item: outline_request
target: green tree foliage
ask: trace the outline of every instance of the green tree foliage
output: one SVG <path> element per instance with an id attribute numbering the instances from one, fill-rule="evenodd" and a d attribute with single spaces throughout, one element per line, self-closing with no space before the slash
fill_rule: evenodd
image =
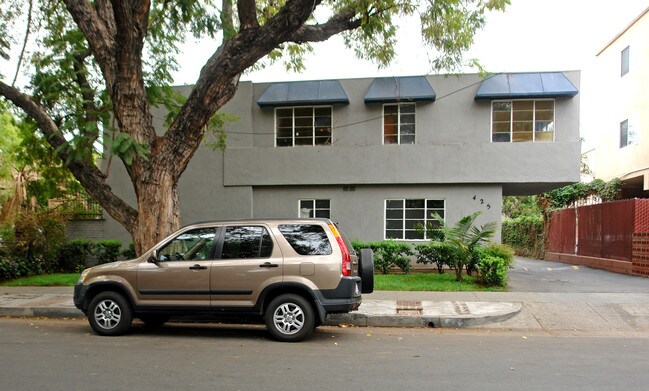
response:
<path id="1" fill-rule="evenodd" d="M 541 216 L 542 211 L 538 204 L 537 195 L 533 195 L 531 196 L 507 196 L 503 197 L 502 213 L 507 218 L 517 218 L 523 216 Z"/>
<path id="2" fill-rule="evenodd" d="M 201 0 L 140 1 L 132 0 L 59 0 L 32 2 L 5 0 L 0 7 L 0 57 L 18 52 L 29 78 L 28 85 L 20 89 L 0 75 L 0 94 L 29 116 L 53 154 L 64 163 L 83 187 L 111 216 L 131 233 L 138 254 L 180 226 L 177 184 L 208 129 L 218 124 L 219 109 L 234 96 L 240 77 L 245 71 L 279 60 L 284 60 L 288 69 L 302 70 L 304 56 L 313 51 L 312 44 L 342 33 L 345 42 L 359 57 L 373 60 L 380 66 L 387 66 L 395 57 L 397 18 L 419 16 L 423 42 L 432 50 L 432 69 L 454 71 L 475 60 L 464 60 L 462 54 L 471 46 L 476 31 L 484 26 L 487 11 L 503 11 L 509 0 L 236 0 L 223 0 L 218 4 Z M 170 87 L 173 71 L 177 71 L 181 45 L 190 38 L 218 37 L 221 42 L 203 68 L 200 75 L 186 97 L 179 97 Z M 102 144 L 124 163 L 137 198 L 137 206 L 133 207 L 114 194 L 107 182 L 107 173 L 95 164 L 95 149 Z M 169 111 L 162 130 L 154 128 L 152 108 L 163 106 Z M 224 132 L 217 130 L 217 147 L 225 144 Z M 34 48 L 27 52 L 18 50 L 28 39 Z M 27 24 L 26 32 L 12 27 Z"/>
<path id="3" fill-rule="evenodd" d="M 616 178 L 607 182 L 600 179 L 595 179 L 589 183 L 583 183 L 581 182 L 548 192 L 541 195 L 540 203 L 547 203 L 547 207 L 554 209 L 564 208 L 579 200 L 582 200 L 594 195 L 598 197 L 603 201 L 612 201 L 616 199 L 620 191 L 621 181 Z"/>

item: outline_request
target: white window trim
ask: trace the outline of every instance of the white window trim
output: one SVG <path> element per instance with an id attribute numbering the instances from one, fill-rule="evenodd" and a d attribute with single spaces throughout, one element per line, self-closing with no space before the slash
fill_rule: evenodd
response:
<path id="1" fill-rule="evenodd" d="M 635 122 L 631 118 L 627 118 L 619 122 L 618 132 L 620 144 L 619 149 L 624 149 L 639 144 L 637 131 L 635 129 Z M 626 122 L 627 128 L 627 142 L 625 145 L 621 145 L 621 138 L 622 136 L 621 131 L 621 127 L 624 122 Z M 633 135 L 633 137 L 629 136 Z"/>
<path id="2" fill-rule="evenodd" d="M 417 144 L 417 137 L 418 133 L 417 128 L 417 106 L 416 102 L 399 102 L 397 103 L 384 103 L 382 106 L 382 116 L 381 137 L 382 145 L 410 145 Z M 401 144 L 401 105 L 414 105 L 414 112 L 415 120 L 414 124 L 415 128 L 415 138 L 413 144 Z M 396 105 L 398 109 L 397 114 L 397 144 L 391 144 L 393 143 L 387 144 L 385 142 L 385 106 L 394 106 Z"/>
<path id="3" fill-rule="evenodd" d="M 621 50 L 620 55 L 620 77 L 623 77 L 630 73 L 631 68 L 630 65 L 630 45 L 628 45 L 623 49 Z M 625 50 L 627 53 L 627 67 L 626 72 L 623 73 L 624 69 L 623 67 L 624 63 L 623 58 L 624 60 L 624 54 Z"/>
<path id="4" fill-rule="evenodd" d="M 404 202 L 404 215 L 406 210 L 405 205 L 405 200 L 423 199 L 421 198 L 402 198 L 395 197 L 384 199 L 383 210 L 383 240 L 390 240 L 408 242 L 426 242 L 430 240 L 429 238 L 426 238 L 426 232 L 423 239 L 405 239 L 405 230 L 406 232 L 405 223 L 405 215 L 402 216 L 403 225 L 402 232 L 404 239 L 387 238 L 386 232 L 387 228 L 387 201 L 399 200 Z M 427 226 L 428 222 L 433 220 L 429 218 L 427 214 L 428 208 L 426 207 L 427 201 L 443 201 L 444 205 L 443 209 L 444 219 L 446 222 L 447 214 L 447 198 L 423 198 L 424 202 L 424 226 Z"/>
<path id="5" fill-rule="evenodd" d="M 277 110 L 280 109 L 289 109 L 289 108 L 293 110 L 292 117 L 292 146 L 289 148 L 300 147 L 308 147 L 308 145 L 303 145 L 295 146 L 295 109 L 307 108 L 311 108 L 313 112 L 313 119 L 312 123 L 313 133 L 312 142 L 311 146 L 316 146 L 315 141 L 315 109 L 320 108 L 331 108 L 331 143 L 328 145 L 330 146 L 334 144 L 334 109 L 333 105 L 307 105 L 305 106 L 280 106 L 274 108 L 274 147 L 278 147 L 277 144 Z"/>
<path id="6" fill-rule="evenodd" d="M 314 204 L 313 211 L 314 217 L 312 218 L 317 218 L 316 215 L 316 210 L 326 210 L 322 208 L 318 209 L 316 206 L 316 201 L 328 201 L 329 203 L 329 209 L 325 209 L 329 211 L 330 218 L 331 218 L 331 214 L 332 208 L 331 203 L 331 199 L 323 198 L 305 198 L 303 199 L 299 199 L 298 202 L 298 218 L 302 218 L 301 213 L 302 209 L 301 209 L 300 205 L 302 201 L 313 201 L 313 206 Z"/>
<path id="7" fill-rule="evenodd" d="M 536 134 L 536 101 L 553 101 L 553 117 L 552 121 L 554 126 L 552 142 L 556 141 L 557 126 L 556 125 L 556 99 L 552 98 L 542 98 L 540 99 L 507 99 L 493 100 L 491 101 L 490 120 L 490 143 L 501 143 L 505 144 L 505 142 L 493 142 L 493 115 L 494 111 L 493 109 L 494 103 L 508 102 L 512 103 L 512 108 L 510 111 L 510 131 L 509 129 L 510 139 L 509 143 L 515 143 L 513 140 L 513 127 L 514 123 L 513 118 L 513 102 L 520 101 L 533 101 L 533 117 L 532 122 L 533 126 L 532 135 L 532 142 L 538 142 L 535 140 Z"/>

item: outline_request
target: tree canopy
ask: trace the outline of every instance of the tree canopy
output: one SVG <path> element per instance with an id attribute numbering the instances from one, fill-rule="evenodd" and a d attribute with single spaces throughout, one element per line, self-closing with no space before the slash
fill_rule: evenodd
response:
<path id="1" fill-rule="evenodd" d="M 373 60 L 382 67 L 394 60 L 398 26 L 394 21 L 400 16 L 418 16 L 421 22 L 422 42 L 437 53 L 430 62 L 433 70 L 456 70 L 466 64 L 463 54 L 471 45 L 476 31 L 484 26 L 486 13 L 491 10 L 503 10 L 510 0 L 225 0 L 218 2 L 203 0 L 168 0 L 151 2 L 146 0 L 5 0 L 0 9 L 0 54 L 4 59 L 13 54 L 15 62 L 25 69 L 29 77 L 28 85 L 18 88 L 15 84 L 16 75 L 3 66 L 0 80 L 0 95 L 17 107 L 34 123 L 34 134 L 45 142 L 93 198 L 133 235 L 138 254 L 179 227 L 177 184 L 208 128 L 219 123 L 218 110 L 234 96 L 242 73 L 254 67 L 283 59 L 290 69 L 302 70 L 304 55 L 313 51 L 312 44 L 342 33 L 346 45 L 360 58 Z M 178 96 L 170 86 L 182 43 L 193 37 L 213 37 L 219 40 L 188 96 Z M 93 154 L 105 144 L 106 149 L 123 161 L 137 196 L 137 206 L 129 205 L 112 192 L 106 181 L 107 173 L 96 165 Z M 156 106 L 165 106 L 169 113 L 164 129 L 154 129 L 151 108 Z"/>

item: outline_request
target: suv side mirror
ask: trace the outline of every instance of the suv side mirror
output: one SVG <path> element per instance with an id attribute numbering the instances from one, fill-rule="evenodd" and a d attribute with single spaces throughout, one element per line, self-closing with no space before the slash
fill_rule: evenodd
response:
<path id="1" fill-rule="evenodd" d="M 157 264 L 158 262 L 156 251 L 153 251 L 148 260 L 147 261 L 148 263 L 152 263 Z"/>

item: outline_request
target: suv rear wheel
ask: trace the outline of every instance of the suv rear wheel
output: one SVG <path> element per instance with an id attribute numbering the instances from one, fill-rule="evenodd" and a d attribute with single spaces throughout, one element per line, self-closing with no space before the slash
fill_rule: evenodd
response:
<path id="1" fill-rule="evenodd" d="M 118 293 L 109 291 L 102 292 L 95 296 L 90 303 L 88 313 L 88 318 L 90 326 L 97 334 L 105 336 L 115 336 L 123 334 L 128 330 L 132 322 L 132 312 L 129 304 L 125 298 Z"/>
<path id="2" fill-rule="evenodd" d="M 284 342 L 297 342 L 308 336 L 313 330 L 315 326 L 315 313 L 311 304 L 301 296 L 293 294 L 283 294 L 272 300 L 267 309 L 265 315 L 265 322 L 269 332 L 274 339 Z"/>

